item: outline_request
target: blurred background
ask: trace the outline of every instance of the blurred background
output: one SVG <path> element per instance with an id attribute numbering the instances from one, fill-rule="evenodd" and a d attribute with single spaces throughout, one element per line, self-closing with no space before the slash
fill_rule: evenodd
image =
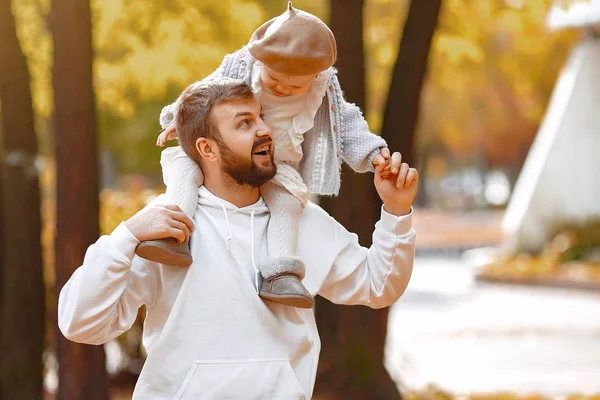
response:
<path id="1" fill-rule="evenodd" d="M 337 37 L 339 78 L 348 100 L 361 106 L 373 132 L 383 136 L 391 148 L 420 170 L 420 188 L 412 220 L 418 235 L 415 269 L 407 293 L 389 310 L 371 310 L 361 307 L 338 307 L 319 298 L 315 311 L 323 342 L 315 399 L 485 398 L 600 398 L 600 99 L 600 1 L 585 0 L 295 0 L 293 5 L 327 21 Z M 100 348 L 66 342 L 56 328 L 56 294 L 83 259 L 87 246 L 125 220 L 164 190 L 159 165 L 160 148 L 155 146 L 160 111 L 189 84 L 216 70 L 224 56 L 244 46 L 257 26 L 286 10 L 283 0 L 128 0 L 0 0 L 0 201 L 0 399 L 127 399 L 146 357 L 141 341 L 144 309 L 130 332 Z M 315 199 L 367 246 L 381 206 L 372 186 L 372 175 L 356 175 L 344 168 L 342 191 L 337 199 Z"/>

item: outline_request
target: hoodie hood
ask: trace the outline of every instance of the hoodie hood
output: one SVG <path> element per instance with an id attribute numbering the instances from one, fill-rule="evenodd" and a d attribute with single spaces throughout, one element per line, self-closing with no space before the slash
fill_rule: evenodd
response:
<path id="1" fill-rule="evenodd" d="M 267 214 L 269 213 L 269 211 L 265 201 L 261 196 L 257 202 L 251 205 L 243 207 L 239 207 L 229 202 L 218 197 L 203 186 L 199 187 L 199 199 L 198 204 L 205 207 L 222 209 L 224 207 L 229 212 L 240 213 L 250 215 L 253 211 L 256 216 Z"/>

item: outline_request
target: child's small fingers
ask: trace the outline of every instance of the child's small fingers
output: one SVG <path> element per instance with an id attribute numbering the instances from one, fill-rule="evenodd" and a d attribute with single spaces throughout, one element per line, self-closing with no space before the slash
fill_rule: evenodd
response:
<path id="1" fill-rule="evenodd" d="M 381 165 L 385 165 L 385 161 L 386 162 L 382 155 L 379 154 L 375 156 L 372 163 L 373 163 L 374 166 Z"/>
<path id="2" fill-rule="evenodd" d="M 382 148 L 381 147 L 380 153 L 386 160 L 390 158 L 390 152 L 388 148 L 386 147 Z"/>

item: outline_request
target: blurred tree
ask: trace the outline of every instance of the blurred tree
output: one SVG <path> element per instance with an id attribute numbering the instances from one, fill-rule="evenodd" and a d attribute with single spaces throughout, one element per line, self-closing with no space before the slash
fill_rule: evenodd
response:
<path id="1" fill-rule="evenodd" d="M 26 61 L 16 34 L 15 22 L 11 8 L 11 0 L 0 0 L 0 101 L 2 121 L 2 150 L 0 154 L 0 225 L 0 395 L 0 399 L 41 399 L 43 394 L 43 372 L 42 357 L 44 345 L 44 315 L 45 295 L 42 270 L 40 198 L 37 160 L 37 140 L 34 125 L 34 116 L 30 87 L 30 76 Z"/>
<path id="2" fill-rule="evenodd" d="M 318 296 L 316 307 L 316 317 L 322 343 L 322 347 L 315 389 L 315 397 L 330 399 L 357 399 L 362 398 L 385 399 L 400 399 L 398 390 L 386 371 L 383 362 L 388 310 L 375 310 L 361 306 L 353 307 L 337 306 Z M 347 99 L 364 110 L 366 105 L 363 33 L 363 18 L 364 0 L 331 0 L 331 12 L 330 25 L 336 37 L 338 49 L 337 67 L 339 71 L 339 80 Z M 324 199 L 320 202 L 325 209 L 349 230 L 357 234 L 362 245 L 369 247 L 374 225 L 380 214 L 380 203 L 374 188 L 372 174 L 357 174 L 345 166 L 342 175 L 343 184 L 337 199 Z"/>
<path id="3" fill-rule="evenodd" d="M 89 1 L 65 0 L 53 0 L 51 29 L 54 46 L 54 59 L 52 79 L 54 91 L 54 119 L 55 153 L 57 168 L 57 207 L 55 252 L 56 256 L 56 291 L 60 290 L 76 268 L 81 264 L 87 247 L 97 239 L 99 232 L 98 159 L 97 155 L 95 105 L 92 83 L 92 68 L 93 56 L 91 36 L 91 17 Z M 59 388 L 57 398 L 66 400 L 79 399 L 108 399 L 104 347 L 76 344 L 67 340 L 59 333 L 57 347 L 59 366 Z"/>
<path id="4" fill-rule="evenodd" d="M 522 164 L 543 114 L 558 73 L 576 36 L 575 32 L 550 32 L 545 25 L 547 12 L 552 0 L 531 0 L 526 2 L 519 0 L 493 0 L 486 2 L 474 2 L 462 0 L 446 0 L 432 44 L 429 79 L 424 91 L 424 106 L 421 121 L 428 123 L 418 127 L 420 144 L 442 143 L 446 153 L 464 164 L 473 165 L 483 156 L 491 167 L 505 167 L 518 170 Z"/>
<path id="5" fill-rule="evenodd" d="M 392 78 L 385 110 L 381 134 L 386 140 L 391 150 L 398 151 L 402 154 L 402 160 L 415 167 L 415 138 L 422 90 L 427 68 L 431 44 L 436 25 L 441 4 L 441 0 L 412 0 L 400 42 L 400 48 L 392 74 Z M 421 204 L 425 202 L 424 195 L 420 194 Z M 421 185 L 420 190 L 424 194 L 425 185 Z"/>

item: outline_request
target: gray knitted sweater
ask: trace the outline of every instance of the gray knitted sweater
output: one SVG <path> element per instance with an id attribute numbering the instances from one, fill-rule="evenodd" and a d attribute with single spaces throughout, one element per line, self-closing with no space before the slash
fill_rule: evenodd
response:
<path id="1" fill-rule="evenodd" d="M 372 160 L 382 147 L 386 147 L 386 142 L 378 136 L 371 133 L 360 109 L 345 100 L 334 69 L 329 82 L 326 96 L 316 114 L 313 128 L 306 133 L 302 148 L 304 154 L 299 166 L 299 171 L 310 192 L 319 195 L 337 195 L 340 188 L 341 180 L 340 176 L 342 161 L 346 163 L 355 171 L 361 173 L 373 171 Z M 256 61 L 244 47 L 237 52 L 227 55 L 218 69 L 207 78 L 216 78 L 223 76 L 243 80 L 251 85 L 252 69 Z"/>

